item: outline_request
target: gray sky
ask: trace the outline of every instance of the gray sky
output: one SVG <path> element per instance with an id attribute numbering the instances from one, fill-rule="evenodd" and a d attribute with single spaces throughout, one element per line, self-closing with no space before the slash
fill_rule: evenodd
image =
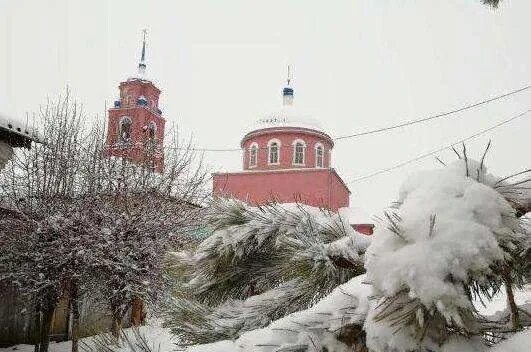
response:
<path id="1" fill-rule="evenodd" d="M 105 101 L 109 106 L 118 94 L 117 84 L 136 72 L 142 27 L 148 29 L 148 74 L 162 90 L 161 107 L 168 122 L 178 124 L 183 135 L 193 134 L 198 147 L 238 147 L 246 127 L 265 113 L 278 109 L 287 63 L 294 65 L 295 104 L 321 122 L 332 136 L 357 132 L 445 111 L 517 88 L 531 83 L 530 0 L 504 0 L 496 12 L 482 5 L 480 0 L 441 0 L 255 1 L 148 1 L 0 0 L 0 109 L 20 118 L 63 90 L 67 84 L 82 103 L 89 118 L 103 118 Z M 460 139 L 531 108 L 531 90 L 506 100 L 444 119 L 386 133 L 336 142 L 332 163 L 347 183 L 354 178 L 401 162 Z M 527 116 L 477 139 L 468 145 L 472 156 L 478 158 L 489 137 L 494 143 L 487 161 L 491 171 L 502 175 L 530 167 L 531 119 Z M 349 185 L 352 192 L 351 205 L 360 206 L 372 214 L 396 198 L 401 181 L 412 171 L 439 166 L 430 157 L 395 171 Z M 234 153 L 207 153 L 206 158 L 213 170 L 240 170 L 241 154 Z M 443 160 L 453 159 L 453 153 L 440 153 Z"/>

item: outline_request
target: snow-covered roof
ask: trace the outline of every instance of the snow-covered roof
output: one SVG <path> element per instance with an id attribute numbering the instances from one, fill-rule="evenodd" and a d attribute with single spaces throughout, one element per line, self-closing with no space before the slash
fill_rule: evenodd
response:
<path id="1" fill-rule="evenodd" d="M 134 81 L 138 81 L 142 83 L 150 83 L 154 85 L 153 80 L 152 80 L 148 78 L 144 75 L 137 75 L 135 76 L 131 76 L 126 79 L 127 82 Z"/>
<path id="2" fill-rule="evenodd" d="M 248 127 L 246 132 L 250 132 L 259 129 L 275 127 L 294 127 L 307 128 L 323 132 L 322 126 L 317 119 L 312 118 L 310 115 L 302 113 L 293 106 L 287 105 L 276 111 L 262 115 L 259 119 L 254 122 Z"/>
<path id="3" fill-rule="evenodd" d="M 39 141 L 40 139 L 36 129 L 30 127 L 25 123 L 13 118 L 4 116 L 5 115 L 0 114 L 0 130 L 2 133 L 6 133 L 14 138 L 15 142 L 14 141 L 15 146 L 23 146 L 21 144 L 25 145 L 31 141 Z"/>

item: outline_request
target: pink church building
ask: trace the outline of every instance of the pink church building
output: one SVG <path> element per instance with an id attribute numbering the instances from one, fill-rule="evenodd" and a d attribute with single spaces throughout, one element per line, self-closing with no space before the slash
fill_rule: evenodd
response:
<path id="1" fill-rule="evenodd" d="M 241 142 L 243 157 L 243 171 L 213 174 L 213 195 L 236 198 L 253 205 L 263 204 L 274 201 L 282 203 L 297 202 L 336 211 L 340 208 L 349 206 L 350 191 L 345 183 L 333 168 L 331 158 L 334 145 L 332 138 L 315 123 L 299 115 L 293 105 L 294 90 L 289 84 L 282 90 L 283 104 L 281 110 L 259 121 L 256 127 L 244 135 Z"/>
<path id="2" fill-rule="evenodd" d="M 146 64 L 145 58 L 146 50 L 145 30 L 144 32 L 141 57 L 138 67 L 138 74 L 120 83 L 119 88 L 120 94 L 119 99 L 114 102 L 114 106 L 108 110 L 106 155 L 110 157 L 118 157 L 140 166 L 145 167 L 155 172 L 162 173 L 164 166 L 164 156 L 163 149 L 165 120 L 159 107 L 159 99 L 161 91 L 145 76 Z"/>

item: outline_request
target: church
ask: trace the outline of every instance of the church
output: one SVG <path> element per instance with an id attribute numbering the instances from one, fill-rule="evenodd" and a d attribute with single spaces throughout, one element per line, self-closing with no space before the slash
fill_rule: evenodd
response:
<path id="1" fill-rule="evenodd" d="M 334 145 L 332 138 L 320 128 L 318 123 L 298 113 L 294 105 L 294 90 L 288 77 L 287 84 L 282 91 L 282 105 L 280 110 L 258 120 L 256 126 L 245 134 L 240 143 L 243 156 L 243 170 L 233 172 L 213 174 L 213 193 L 218 196 L 233 197 L 255 205 L 271 202 L 298 202 L 335 211 L 349 205 L 350 192 L 346 184 L 332 167 L 332 152 Z"/>
<path id="2" fill-rule="evenodd" d="M 212 174 L 213 185 L 212 192 L 214 196 L 239 199 L 251 205 L 260 205 L 272 202 L 285 203 L 296 202 L 337 212 L 349 206 L 350 189 L 332 166 L 333 139 L 320 127 L 318 122 L 299 113 L 294 104 L 294 90 L 291 84 L 290 68 L 286 84 L 282 91 L 282 104 L 279 110 L 263 118 L 259 119 L 253 128 L 245 133 L 240 143 L 242 154 L 242 170 L 222 173 L 218 172 Z M 161 90 L 146 78 L 146 44 L 144 32 L 140 62 L 138 66 L 138 74 L 119 84 L 120 95 L 108 112 L 108 123 L 106 155 L 113 157 L 118 157 L 156 172 L 164 172 L 164 135 L 165 121 L 158 103 Z M 363 233 L 372 234 L 373 225 L 365 218 L 352 221 L 355 229 Z"/>
<path id="3" fill-rule="evenodd" d="M 244 135 L 240 143 L 242 151 L 242 171 L 213 173 L 213 196 L 235 198 L 252 205 L 259 205 L 273 202 L 282 203 L 292 203 L 296 202 L 337 212 L 346 210 L 353 227 L 359 232 L 370 235 L 374 227 L 365 216 L 358 216 L 363 212 L 348 210 L 350 193 L 348 187 L 332 166 L 332 152 L 334 145 L 333 139 L 320 127 L 318 122 L 300 113 L 294 105 L 294 90 L 291 84 L 290 69 L 288 66 L 288 76 L 286 84 L 282 91 L 282 105 L 279 110 L 259 119 L 253 128 Z M 349 214 L 356 213 L 354 218 Z"/>
<path id="4" fill-rule="evenodd" d="M 138 67 L 138 74 L 119 84 L 120 95 L 108 112 L 106 156 L 119 157 L 159 173 L 163 171 L 164 163 L 163 145 L 165 122 L 158 104 L 161 91 L 154 85 L 152 81 L 146 78 L 146 39 L 144 30 L 144 35 L 140 61 Z"/>

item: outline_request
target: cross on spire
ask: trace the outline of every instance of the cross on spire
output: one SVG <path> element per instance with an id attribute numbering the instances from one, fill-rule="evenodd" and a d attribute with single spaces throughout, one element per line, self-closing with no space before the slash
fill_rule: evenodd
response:
<path id="1" fill-rule="evenodd" d="M 283 101 L 283 105 L 286 106 L 291 106 L 293 103 L 293 99 L 294 91 L 292 87 L 291 88 L 290 83 L 292 79 L 292 70 L 291 65 L 288 65 L 287 68 L 287 80 L 286 78 L 287 84 L 282 91 Z"/>
<path id="2" fill-rule="evenodd" d="M 290 83 L 290 82 L 292 78 L 291 66 L 292 65 L 288 64 L 287 69 L 287 84 L 289 87 Z"/>
<path id="3" fill-rule="evenodd" d="M 144 74 L 145 72 L 146 66 L 145 59 L 146 39 L 147 29 L 143 29 L 142 31 L 143 35 L 143 41 L 141 54 L 141 58 L 139 63 L 138 68 L 140 74 Z"/>

